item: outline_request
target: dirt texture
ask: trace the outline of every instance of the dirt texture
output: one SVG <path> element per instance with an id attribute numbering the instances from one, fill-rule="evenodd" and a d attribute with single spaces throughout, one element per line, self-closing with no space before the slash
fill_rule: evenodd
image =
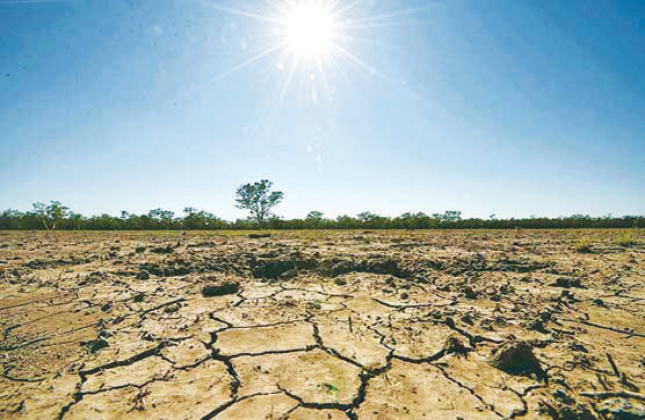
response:
<path id="1" fill-rule="evenodd" d="M 636 231 L 637 244 L 626 248 L 615 243 L 616 231 L 510 231 L 271 232 L 270 236 L 244 233 L 182 232 L 70 233 L 0 232 L 0 418 L 69 419 L 165 418 L 169 419 L 645 419 L 645 239 Z M 591 241 L 590 252 L 579 252 L 575 245 L 585 238 Z"/>

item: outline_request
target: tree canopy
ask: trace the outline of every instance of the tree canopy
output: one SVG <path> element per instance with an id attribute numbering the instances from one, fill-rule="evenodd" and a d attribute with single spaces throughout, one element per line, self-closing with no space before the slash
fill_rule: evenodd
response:
<path id="1" fill-rule="evenodd" d="M 35 212 L 41 220 L 45 229 L 51 232 L 55 229 L 57 225 L 63 218 L 67 217 L 69 208 L 64 206 L 59 201 L 51 201 L 49 205 L 45 205 L 44 203 L 37 202 L 32 205 Z"/>
<path id="2" fill-rule="evenodd" d="M 32 211 L 7 210 L 0 212 L 0 230 L 18 229 L 75 230 L 142 230 L 175 229 L 180 230 L 233 229 L 251 229 L 259 227 L 274 229 L 504 229 L 515 228 L 538 229 L 596 228 L 632 228 L 645 226 L 645 216 L 630 215 L 619 217 L 608 215 L 601 217 L 579 214 L 566 217 L 549 218 L 541 217 L 500 219 L 493 214 L 485 219 L 475 218 L 463 219 L 460 211 L 449 211 L 428 215 L 422 212 L 406 212 L 397 217 L 386 217 L 368 211 L 362 212 L 355 216 L 341 215 L 334 219 L 325 218 L 322 211 L 310 211 L 305 218 L 286 220 L 275 216 L 270 211 L 283 200 L 284 194 L 278 191 L 271 191 L 272 183 L 266 179 L 252 184 L 245 184 L 237 189 L 236 201 L 237 207 L 250 211 L 250 218 L 233 221 L 226 221 L 209 212 L 191 207 L 184 207 L 184 217 L 177 217 L 173 211 L 158 208 L 139 215 L 122 210 L 118 217 L 105 214 L 88 217 L 72 211 L 58 201 L 52 201 L 48 204 L 34 203 Z"/>
<path id="3" fill-rule="evenodd" d="M 246 184 L 239 187 L 236 193 L 236 208 L 247 210 L 250 212 L 250 218 L 261 226 L 264 224 L 265 220 L 271 216 L 271 210 L 283 200 L 284 194 L 279 191 L 271 191 L 272 182 L 265 179 L 253 184 Z"/>

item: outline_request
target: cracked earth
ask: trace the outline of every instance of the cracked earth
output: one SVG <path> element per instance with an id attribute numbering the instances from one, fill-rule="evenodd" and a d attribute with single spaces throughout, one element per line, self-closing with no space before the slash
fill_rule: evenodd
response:
<path id="1" fill-rule="evenodd" d="M 175 419 L 481 419 L 520 418 L 645 419 L 645 246 L 624 248 L 615 244 L 613 231 L 517 231 L 319 232 L 283 232 L 264 238 L 206 233 L 70 233 L 0 232 L 0 418 L 71 419 L 153 418 Z M 584 237 L 592 240 L 591 252 L 577 253 L 575 243 Z"/>

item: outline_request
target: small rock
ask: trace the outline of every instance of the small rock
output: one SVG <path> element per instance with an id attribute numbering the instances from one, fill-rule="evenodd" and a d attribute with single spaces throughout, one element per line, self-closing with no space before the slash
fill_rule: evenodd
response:
<path id="1" fill-rule="evenodd" d="M 150 277 L 150 273 L 146 270 L 142 270 L 137 274 L 136 278 L 140 280 L 148 280 Z"/>

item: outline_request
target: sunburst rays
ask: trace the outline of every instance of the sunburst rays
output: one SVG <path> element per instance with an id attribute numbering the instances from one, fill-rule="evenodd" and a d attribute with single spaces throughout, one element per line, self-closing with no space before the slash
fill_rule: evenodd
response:
<path id="1" fill-rule="evenodd" d="M 345 67 L 354 66 L 367 75 L 380 77 L 391 82 L 392 80 L 360 56 L 360 52 L 352 49 L 351 45 L 362 38 L 360 32 L 375 28 L 397 24 L 395 19 L 422 10 L 418 8 L 398 10 L 388 13 L 381 13 L 370 15 L 365 0 L 356 0 L 349 2 L 338 0 L 261 0 L 255 9 L 228 7 L 220 0 L 201 0 L 213 11 L 251 20 L 264 28 L 258 32 L 263 34 L 255 42 L 260 45 L 254 54 L 208 81 L 209 83 L 231 75 L 264 59 L 268 59 L 270 69 L 280 68 L 284 74 L 279 90 L 278 105 L 284 100 L 292 85 L 293 80 L 301 72 L 311 72 L 312 80 L 320 80 L 327 95 L 332 91 L 332 74 L 345 75 Z M 309 24 L 319 25 L 318 32 L 308 33 L 301 23 L 294 24 L 293 19 L 310 19 Z M 297 36 L 311 37 L 300 45 Z M 365 39 L 369 39 L 369 34 L 365 33 Z M 314 19 L 322 19 L 317 23 Z"/>

